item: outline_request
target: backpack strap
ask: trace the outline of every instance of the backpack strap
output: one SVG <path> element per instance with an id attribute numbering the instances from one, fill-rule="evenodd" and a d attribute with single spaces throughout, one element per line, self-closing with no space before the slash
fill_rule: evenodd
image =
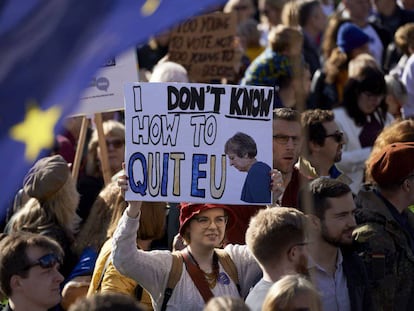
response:
<path id="1" fill-rule="evenodd" d="M 168 279 L 166 288 L 164 292 L 164 297 L 161 309 L 161 311 L 165 311 L 167 306 L 167 304 L 172 295 L 172 293 L 181 276 L 182 272 L 182 268 L 183 260 L 182 255 L 180 251 L 176 251 L 171 253 L 172 255 L 172 264 Z"/>
<path id="2" fill-rule="evenodd" d="M 230 256 L 224 249 L 220 249 L 216 248 L 215 251 L 218 256 L 219 261 L 223 267 L 225 271 L 236 285 L 237 288 L 240 295 L 241 291 L 239 281 L 237 268 Z"/>
<path id="3" fill-rule="evenodd" d="M 207 303 L 215 295 L 211 291 L 208 283 L 202 271 L 198 265 L 194 262 L 194 258 L 190 254 L 187 248 L 182 251 L 183 258 L 186 268 L 186 269 L 196 287 L 203 298 L 204 302 Z"/>

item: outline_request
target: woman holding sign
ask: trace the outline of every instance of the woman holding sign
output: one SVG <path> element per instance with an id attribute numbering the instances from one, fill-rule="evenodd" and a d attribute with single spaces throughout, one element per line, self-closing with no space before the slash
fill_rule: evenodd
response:
<path id="1" fill-rule="evenodd" d="M 248 172 L 242 189 L 241 198 L 242 201 L 252 203 L 271 203 L 271 167 L 265 163 L 256 160 L 257 150 L 256 144 L 253 138 L 244 133 L 238 132 L 225 143 L 225 153 L 228 157 L 230 161 L 230 165 L 235 167 L 238 170 L 242 172 Z"/>
<path id="2" fill-rule="evenodd" d="M 141 202 L 131 201 L 120 221 L 113 240 L 113 263 L 119 271 L 135 280 L 140 284 L 151 294 L 154 310 L 202 310 L 206 302 L 213 296 L 245 297 L 250 289 L 261 275 L 260 269 L 254 258 L 245 245 L 229 245 L 222 249 L 218 249 L 223 242 L 226 230 L 234 224 L 235 217 L 231 209 L 225 205 L 217 204 L 200 204 L 182 203 L 180 207 L 180 233 L 187 245 L 186 249 L 178 253 L 163 250 L 143 251 L 132 247 L 135 242 L 141 214 Z M 125 191 L 128 187 L 126 177 L 124 176 L 118 180 L 120 185 Z M 171 286 L 170 277 L 171 270 L 177 274 L 175 284 Z"/>

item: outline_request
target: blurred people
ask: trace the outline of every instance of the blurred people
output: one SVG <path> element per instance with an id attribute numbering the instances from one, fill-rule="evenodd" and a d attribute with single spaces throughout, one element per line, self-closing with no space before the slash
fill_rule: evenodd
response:
<path id="1" fill-rule="evenodd" d="M 404 118 L 409 118 L 414 117 L 414 22 L 405 25 L 399 30 L 400 36 L 406 38 L 406 47 L 405 51 L 408 57 L 407 61 L 402 72 L 401 80 L 405 86 L 407 91 L 407 100 L 406 104 L 402 107 L 403 113 Z"/>
<path id="2" fill-rule="evenodd" d="M 242 298 L 238 298 L 227 296 L 221 296 L 219 297 L 215 297 L 211 299 L 210 300 L 206 305 L 203 310 L 204 311 L 250 311 L 250 310 L 243 300 Z"/>
<path id="3" fill-rule="evenodd" d="M 177 82 L 188 83 L 189 79 L 187 71 L 183 66 L 177 63 L 169 61 L 163 61 L 154 66 L 149 82 Z"/>
<path id="4" fill-rule="evenodd" d="M 335 121 L 345 136 L 346 143 L 343 149 L 342 158 L 338 165 L 341 170 L 353 180 L 350 186 L 354 194 L 357 194 L 362 185 L 366 160 L 370 153 L 375 140 L 384 127 L 393 121 L 393 117 L 388 113 L 384 99 L 386 92 L 386 86 L 383 73 L 377 68 L 367 66 L 361 70 L 359 76 L 350 78 L 345 87 L 343 106 L 335 109 L 334 108 Z"/>
<path id="5" fill-rule="evenodd" d="M 366 265 L 373 295 L 373 310 L 411 310 L 414 303 L 414 259 L 414 215 L 408 209 L 414 202 L 414 142 L 405 143 L 395 143 L 385 146 L 372 157 L 368 165 L 369 173 L 376 184 L 375 188 L 361 190 L 356 199 L 357 208 L 356 215 L 360 226 L 355 230 L 354 235 L 361 257 Z"/>
<path id="6" fill-rule="evenodd" d="M 327 177 L 334 178 L 350 185 L 351 179 L 344 174 L 334 165 L 342 159 L 342 149 L 345 142 L 344 137 L 344 133 L 340 131 L 334 119 L 334 113 L 330 110 L 325 110 L 315 109 L 302 112 L 302 123 L 303 131 L 307 138 L 300 158 L 297 166 L 302 174 L 312 179 L 319 177 Z"/>
<path id="7" fill-rule="evenodd" d="M 102 150 L 99 146 L 98 130 L 94 129 L 88 146 L 88 150 L 85 175 L 80 178 L 78 182 L 78 189 L 81 197 L 78 209 L 79 216 L 85 221 L 96 198 L 104 186 L 104 181 L 102 169 L 102 156 L 108 156 L 109 173 L 112 177 L 121 170 L 124 159 L 125 147 L 125 127 L 123 123 L 113 120 L 108 120 L 102 123 L 103 132 L 107 150 L 107 155 L 102 154 Z"/>
<path id="8" fill-rule="evenodd" d="M 76 185 L 71 175 L 67 162 L 59 155 L 42 158 L 35 163 L 24 178 L 23 189 L 31 198 L 11 219 L 7 225 L 6 230 L 8 233 L 23 231 L 42 234 L 51 238 L 58 242 L 62 248 L 64 252 L 62 267 L 62 274 L 67 277 L 77 261 L 77 257 L 72 251 L 72 245 L 79 228 L 80 219 L 76 212 L 79 200 L 79 194 L 76 189 Z"/>
<path id="9" fill-rule="evenodd" d="M 309 108 L 332 109 L 340 105 L 343 99 L 344 93 L 344 87 L 348 79 L 348 63 L 360 54 L 368 52 L 368 43 L 371 38 L 367 35 L 354 24 L 333 18 L 329 23 L 324 39 L 325 61 L 322 69 L 317 70 L 313 76 L 311 90 L 311 97 L 309 103 Z M 329 38 L 328 34 L 334 38 Z M 335 43 L 329 42 L 335 40 Z"/>
<path id="10" fill-rule="evenodd" d="M 307 240 L 306 229 L 305 225 L 306 221 L 304 214 L 296 209 L 292 208 L 277 207 L 260 210 L 251 220 L 250 225 L 246 233 L 246 242 L 248 247 L 255 257 L 259 264 L 263 272 L 263 277 L 254 287 L 246 298 L 246 302 L 252 311 L 258 310 L 262 310 L 263 301 L 271 286 L 285 275 L 298 273 L 307 274 L 307 252 L 306 248 Z M 278 241 L 278 246 L 274 247 L 275 241 Z"/>
<path id="11" fill-rule="evenodd" d="M 317 0 L 307 0 L 301 2 L 298 6 L 298 22 L 302 29 L 304 36 L 303 53 L 305 62 L 309 64 L 310 68 L 311 76 L 313 76 L 314 72 L 322 66 L 320 61 L 321 55 L 320 47 L 322 36 L 327 24 L 327 19 L 322 7 L 322 3 Z"/>
<path id="12" fill-rule="evenodd" d="M 281 15 L 283 7 L 287 0 L 258 0 L 258 7 L 260 16 L 260 20 L 259 29 L 262 32 L 261 41 L 262 46 L 268 46 L 268 36 L 271 29 L 277 25 L 281 24 Z"/>
<path id="13" fill-rule="evenodd" d="M 256 159 L 257 153 L 258 152 L 256 143 L 252 137 L 244 133 L 238 132 L 226 141 L 224 148 L 224 152 L 228 157 L 230 166 L 234 166 L 239 172 L 247 172 L 247 176 L 244 182 L 241 195 L 241 200 L 250 203 L 271 203 L 271 179 L 270 175 L 271 171 L 271 167 L 267 164 Z"/>
<path id="14" fill-rule="evenodd" d="M 300 194 L 300 209 L 308 215 L 309 221 L 309 243 L 308 248 L 310 255 L 308 269 L 313 282 L 321 295 L 323 310 L 350 310 L 357 311 L 376 310 L 372 304 L 367 275 L 364 265 L 358 256 L 350 247 L 353 241 L 352 234 L 356 226 L 354 214 L 356 209 L 351 190 L 347 185 L 337 180 L 329 178 L 317 178 L 310 183 L 308 187 L 303 189 Z"/>
<path id="15" fill-rule="evenodd" d="M 244 22 L 250 18 L 253 18 L 255 14 L 256 10 L 253 0 L 228 0 L 223 9 L 224 14 L 225 13 L 235 13 L 237 17 L 237 24 L 242 24 L 240 23 Z"/>
<path id="16" fill-rule="evenodd" d="M 152 310 L 151 299 L 149 293 L 144 290 L 137 282 L 119 273 L 115 268 L 111 260 L 112 244 L 112 236 L 121 217 L 127 206 L 126 201 L 120 200 L 114 208 L 113 215 L 107 233 L 108 239 L 102 247 L 98 256 L 93 274 L 91 283 L 88 292 L 88 297 L 100 292 L 116 292 L 125 294 L 135 298 L 143 303 L 147 308 Z M 140 250 L 148 251 L 152 249 L 151 244 L 153 240 L 158 239 L 164 234 L 166 204 L 159 202 L 142 202 L 140 225 L 136 235 L 136 245 Z M 121 192 L 117 197 L 122 198 Z"/>
<path id="17" fill-rule="evenodd" d="M 101 294 L 98 294 L 80 299 L 71 306 L 68 311 L 111 311 L 115 310 L 120 311 L 146 311 L 147 309 L 141 304 L 130 297 L 121 294 L 113 293 L 105 293 Z"/>
<path id="18" fill-rule="evenodd" d="M 29 310 L 40 311 L 46 311 L 58 305 L 61 299 L 60 290 L 60 285 L 64 279 L 62 275 L 59 271 L 63 256 L 63 251 L 57 242 L 43 235 L 22 232 L 19 232 L 8 235 L 3 235 L 0 239 L 0 284 L 1 292 L 5 294 L 8 299 L 8 303 L 4 310 L 13 311 L 25 311 Z"/>
<path id="19" fill-rule="evenodd" d="M 387 93 L 385 99 L 387 106 L 387 111 L 396 119 L 401 119 L 403 116 L 403 108 L 407 102 L 407 90 L 405 86 L 402 82 L 396 75 L 389 74 L 385 76 L 387 88 Z"/>
<path id="20" fill-rule="evenodd" d="M 274 284 L 270 289 L 263 303 L 263 311 L 297 311 L 301 310 L 314 311 L 322 311 L 321 300 L 318 292 L 311 282 L 303 276 L 297 274 L 293 275 L 286 275 Z"/>

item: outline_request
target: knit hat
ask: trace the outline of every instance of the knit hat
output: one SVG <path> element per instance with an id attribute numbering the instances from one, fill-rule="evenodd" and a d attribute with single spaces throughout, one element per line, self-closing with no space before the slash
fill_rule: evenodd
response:
<path id="1" fill-rule="evenodd" d="M 337 45 L 343 53 L 348 53 L 355 49 L 360 47 L 370 42 L 370 37 L 366 34 L 357 26 L 351 23 L 344 23 L 339 29 L 337 35 Z"/>
<path id="2" fill-rule="evenodd" d="M 179 231 L 181 236 L 185 235 L 184 234 L 184 229 L 186 224 L 195 216 L 206 210 L 216 208 L 220 208 L 224 209 L 227 213 L 228 217 L 228 222 L 226 227 L 226 231 L 233 226 L 235 222 L 235 216 L 233 212 L 227 205 L 215 204 L 200 204 L 184 203 L 180 203 L 180 218 L 179 216 L 180 223 L 180 227 Z"/>
<path id="3" fill-rule="evenodd" d="M 53 196 L 58 191 L 62 188 L 70 175 L 70 170 L 67 163 L 62 156 L 58 155 L 43 158 L 37 161 L 24 178 L 23 185 L 23 189 L 29 196 L 37 199 L 42 202 Z"/>
<path id="4" fill-rule="evenodd" d="M 381 186 L 397 185 L 413 172 L 414 168 L 414 142 L 407 142 L 405 143 L 395 143 L 388 145 L 385 147 L 373 157 L 369 166 L 371 169 L 371 174 L 376 183 Z"/>

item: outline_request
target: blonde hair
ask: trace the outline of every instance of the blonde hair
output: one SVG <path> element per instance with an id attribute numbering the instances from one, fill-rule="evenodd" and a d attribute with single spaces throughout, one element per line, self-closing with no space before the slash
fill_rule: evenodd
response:
<path id="1" fill-rule="evenodd" d="M 99 177 L 103 175 L 102 174 L 98 157 L 97 149 L 99 144 L 98 141 L 98 132 L 96 128 L 92 134 L 91 138 L 89 142 L 88 147 L 87 161 L 85 170 L 87 175 L 95 177 Z M 110 135 L 125 140 L 125 126 L 121 122 L 114 120 L 108 120 L 102 123 L 104 135 L 106 136 Z"/>
<path id="2" fill-rule="evenodd" d="M 246 304 L 241 298 L 226 296 L 217 296 L 219 297 L 214 297 L 211 299 L 209 301 L 205 306 L 203 310 L 204 311 L 248 311 L 250 310 L 248 306 Z"/>
<path id="3" fill-rule="evenodd" d="M 79 201 L 79 194 L 76 188 L 76 184 L 73 178 L 69 176 L 63 187 L 56 192 L 51 198 L 41 203 L 37 199 L 32 198 L 18 211 L 13 216 L 7 226 L 7 230 L 10 232 L 20 231 L 21 230 L 35 233 L 39 233 L 47 229 L 51 226 L 57 224 L 62 228 L 69 237 L 73 238 L 78 230 L 79 224 L 81 219 L 76 213 Z"/>
<path id="4" fill-rule="evenodd" d="M 264 311 L 286 311 L 291 310 L 293 301 L 299 294 L 309 294 L 312 299 L 312 305 L 308 307 L 310 311 L 322 311 L 321 298 L 315 287 L 303 276 L 298 274 L 294 275 L 289 275 L 285 276 L 271 286 L 265 298 L 262 309 Z"/>
<path id="5" fill-rule="evenodd" d="M 350 60 L 348 64 L 348 78 L 352 78 L 360 76 L 361 73 L 364 68 L 368 66 L 380 69 L 374 57 L 371 55 L 367 53 L 362 53 L 357 56 L 353 59 Z"/>
<path id="6" fill-rule="evenodd" d="M 269 44 L 273 51 L 278 53 L 282 53 L 289 49 L 293 44 L 303 40 L 303 35 L 299 29 L 292 27 L 285 26 L 280 24 L 276 26 L 271 29 L 268 36 Z"/>
<path id="7" fill-rule="evenodd" d="M 409 47 L 414 48 L 414 23 L 408 23 L 398 28 L 394 36 L 394 40 L 396 44 L 405 55 L 410 55 Z"/>
<path id="8" fill-rule="evenodd" d="M 286 2 L 282 9 L 281 16 L 281 20 L 283 25 L 290 27 L 299 27 L 299 6 L 301 2 L 300 0 L 289 0 L 291 1 Z"/>

